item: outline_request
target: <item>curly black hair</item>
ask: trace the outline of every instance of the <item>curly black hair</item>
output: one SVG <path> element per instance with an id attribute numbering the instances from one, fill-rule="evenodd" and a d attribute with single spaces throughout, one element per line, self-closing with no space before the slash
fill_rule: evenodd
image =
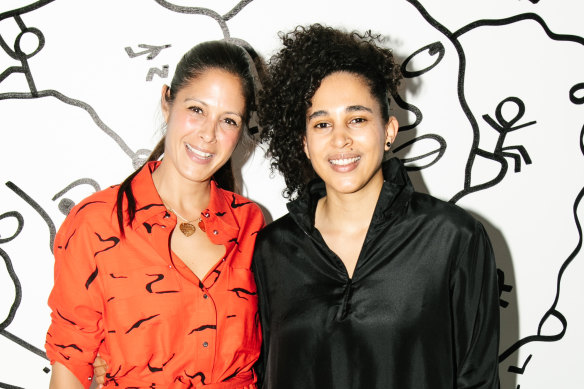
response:
<path id="1" fill-rule="evenodd" d="M 334 72 L 345 71 L 357 74 L 365 78 L 371 90 L 372 95 L 380 104 L 382 115 L 386 122 L 389 118 L 389 104 L 391 95 L 396 93 L 401 79 L 400 67 L 396 62 L 390 50 L 381 46 L 381 36 L 368 31 L 364 33 L 343 31 L 318 24 L 307 26 L 298 26 L 291 32 L 279 34 L 284 47 L 269 59 L 268 73 L 260 93 L 258 115 L 263 128 L 261 140 L 268 144 L 267 154 L 272 160 L 270 169 L 280 171 L 285 179 L 286 187 L 283 192 L 284 197 L 291 199 L 301 192 L 309 181 L 317 176 L 303 150 L 303 141 L 306 131 L 306 113 L 311 105 L 311 100 L 324 78 Z"/>

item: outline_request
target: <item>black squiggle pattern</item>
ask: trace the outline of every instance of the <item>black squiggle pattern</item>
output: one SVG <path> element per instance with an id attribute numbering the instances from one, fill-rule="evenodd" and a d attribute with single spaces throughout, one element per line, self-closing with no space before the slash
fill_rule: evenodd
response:
<path id="1" fill-rule="evenodd" d="M 65 317 L 57 310 L 57 312 L 58 316 L 62 318 L 64 320 L 71 324 L 71 325 L 76 326 L 76 323 L 73 321 Z"/>
<path id="2" fill-rule="evenodd" d="M 80 347 L 75 344 L 66 345 L 56 344 L 54 345 L 62 349 L 71 348 L 80 352 L 84 352 L 83 351 Z"/>
<path id="3" fill-rule="evenodd" d="M 154 372 L 158 372 L 162 371 L 165 366 L 174 358 L 175 354 L 174 352 L 171 357 L 159 367 L 155 367 L 151 366 L 150 362 L 151 362 L 153 356 L 152 355 L 147 365 L 150 371 L 154 373 Z"/>
<path id="4" fill-rule="evenodd" d="M 200 372 L 198 372 L 192 375 L 188 374 L 185 369 L 185 371 L 184 372 L 186 376 L 190 378 L 191 379 L 193 379 L 197 377 L 200 377 L 201 381 L 202 385 L 203 384 L 204 386 L 206 377 L 205 377 L 204 373 Z"/>
<path id="5" fill-rule="evenodd" d="M 194 333 L 195 332 L 199 332 L 203 331 L 207 329 L 211 329 L 216 330 L 216 325 L 204 325 L 190 331 L 188 335 L 190 335 Z"/>
<path id="6" fill-rule="evenodd" d="M 233 208 L 238 208 L 252 203 L 251 201 L 247 202 L 239 203 L 236 202 L 236 196 L 234 195 L 232 195 L 232 199 L 231 206 Z"/>
<path id="7" fill-rule="evenodd" d="M 94 252 L 94 257 L 95 257 L 99 254 L 109 250 L 115 247 L 120 241 L 120 239 L 114 236 L 105 239 L 101 237 L 99 233 L 95 232 L 95 234 L 101 242 L 112 242 L 112 245 L 95 253 Z"/>
<path id="8" fill-rule="evenodd" d="M 90 275 L 86 281 L 85 284 L 86 289 L 89 289 L 90 284 L 91 285 L 98 275 L 99 272 L 97 266 L 95 269 Z"/>
<path id="9" fill-rule="evenodd" d="M 143 323 L 152 319 L 160 315 L 158 314 L 156 314 L 144 319 L 139 320 L 131 326 L 131 328 L 125 333 L 127 334 L 135 329 L 139 328 Z"/>
<path id="10" fill-rule="evenodd" d="M 249 300 L 244 296 L 240 295 L 240 293 L 252 296 L 255 295 L 257 295 L 257 292 L 252 292 L 242 288 L 235 288 L 228 291 L 233 292 L 237 295 L 237 297 L 242 299 Z"/>
<path id="11" fill-rule="evenodd" d="M 149 293 L 160 294 L 177 293 L 180 291 L 176 290 L 155 291 L 152 290 L 152 286 L 153 284 L 162 280 L 165 278 L 163 274 L 147 274 L 147 276 L 157 277 L 156 280 L 150 282 L 146 285 L 146 289 Z"/>

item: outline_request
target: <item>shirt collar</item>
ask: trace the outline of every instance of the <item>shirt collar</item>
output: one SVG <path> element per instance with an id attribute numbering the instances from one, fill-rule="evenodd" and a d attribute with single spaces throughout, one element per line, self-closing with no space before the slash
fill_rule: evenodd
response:
<path id="1" fill-rule="evenodd" d="M 142 167 L 132 181 L 132 189 L 136 203 L 136 212 L 133 227 L 141 226 L 144 222 L 156 216 L 160 217 L 164 217 L 168 212 L 154 185 L 152 178 L 152 174 L 160 164 L 160 161 L 150 161 Z M 207 223 L 217 224 L 218 229 L 226 233 L 223 235 L 232 238 L 238 234 L 239 226 L 231 207 L 231 201 L 235 202 L 235 197 L 231 192 L 225 191 L 218 187 L 214 180 L 211 180 L 210 187 L 210 197 L 208 207 L 200 213 Z M 175 216 L 171 214 L 170 217 L 175 220 Z"/>
<path id="2" fill-rule="evenodd" d="M 376 205 L 371 224 L 376 225 L 388 221 L 394 215 L 396 215 L 406 208 L 413 191 L 413 187 L 401 160 L 396 158 L 392 158 L 383 162 L 382 167 L 384 182 Z M 302 194 L 295 200 L 286 205 L 293 219 L 306 231 L 312 231 L 314 228 L 314 216 L 318 200 L 326 195 L 326 190 L 324 182 L 319 177 L 310 182 Z"/>

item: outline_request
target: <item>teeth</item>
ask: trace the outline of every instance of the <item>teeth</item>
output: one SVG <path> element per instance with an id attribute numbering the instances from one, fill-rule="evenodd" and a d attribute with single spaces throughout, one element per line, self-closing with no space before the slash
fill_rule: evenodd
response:
<path id="1" fill-rule="evenodd" d="M 192 152 L 198 156 L 202 158 L 211 158 L 213 154 L 203 152 L 194 148 L 188 144 L 186 144 L 186 147 Z"/>
<path id="2" fill-rule="evenodd" d="M 352 158 L 344 159 L 330 160 L 329 162 L 334 165 L 340 165 L 342 166 L 350 164 L 360 160 L 361 157 L 356 157 Z"/>

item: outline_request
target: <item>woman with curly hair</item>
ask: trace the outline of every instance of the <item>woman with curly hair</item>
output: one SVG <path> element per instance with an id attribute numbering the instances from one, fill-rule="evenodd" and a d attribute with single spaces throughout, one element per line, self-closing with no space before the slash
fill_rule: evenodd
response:
<path id="1" fill-rule="evenodd" d="M 253 266 L 258 288 L 263 337 L 264 388 L 276 389 L 297 388 L 498 388 L 498 368 L 499 305 L 496 269 L 490 242 L 481 224 L 459 207 L 414 190 L 401 162 L 394 158 L 383 161 L 398 132 L 398 122 L 389 112 L 390 97 L 400 82 L 400 71 L 390 51 L 381 47 L 379 38 L 371 34 L 347 33 L 319 25 L 298 28 L 281 36 L 284 47 L 269 61 L 269 74 L 260 99 L 260 116 L 273 166 L 283 174 L 286 184 L 285 196 L 295 199 L 288 204 L 289 213 L 268 226 L 257 235 Z"/>

